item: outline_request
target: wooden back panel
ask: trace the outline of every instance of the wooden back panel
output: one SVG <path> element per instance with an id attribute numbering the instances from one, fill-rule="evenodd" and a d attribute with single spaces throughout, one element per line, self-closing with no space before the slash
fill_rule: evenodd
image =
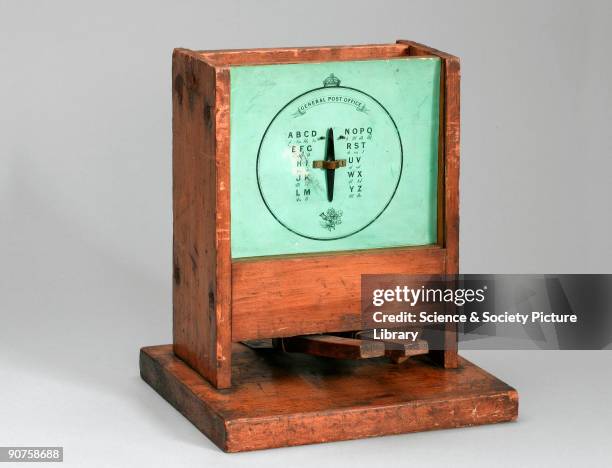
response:
<path id="1" fill-rule="evenodd" d="M 346 46 L 305 47 L 295 48 L 245 49 L 210 51 L 198 51 L 200 56 L 213 66 L 217 67 L 224 66 L 281 64 L 311 62 L 359 60 L 393 58 L 406 56 L 410 46 L 406 44 L 398 43 L 394 44 L 381 44 Z"/>

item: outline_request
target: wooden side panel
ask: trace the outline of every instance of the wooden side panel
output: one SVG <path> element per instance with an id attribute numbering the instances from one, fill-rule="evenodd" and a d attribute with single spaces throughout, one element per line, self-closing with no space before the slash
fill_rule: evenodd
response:
<path id="1" fill-rule="evenodd" d="M 409 45 L 397 43 L 397 44 L 360 45 L 350 46 L 300 47 L 265 49 L 206 51 L 198 52 L 206 61 L 216 66 L 245 65 L 306 62 L 359 60 L 392 58 L 407 55 Z"/>
<path id="2" fill-rule="evenodd" d="M 459 178 L 460 156 L 460 63 L 459 58 L 415 42 L 401 40 L 397 42 L 410 46 L 408 54 L 412 56 L 438 56 L 443 60 L 442 82 L 443 90 L 441 102 L 441 112 L 442 120 L 440 128 L 442 129 L 440 146 L 443 151 L 444 168 L 443 175 L 444 179 L 443 245 L 447 250 L 447 273 L 458 273 L 459 269 Z"/>
<path id="3" fill-rule="evenodd" d="M 227 88 L 227 72 L 215 70 L 192 53 L 176 50 L 173 59 L 173 321 L 174 352 L 215 386 L 221 388 L 230 386 L 231 366 L 230 304 L 231 292 L 229 245 L 229 170 L 219 156 L 229 146 L 229 106 Z"/>
<path id="4" fill-rule="evenodd" d="M 399 40 L 398 43 L 410 46 L 407 54 L 415 56 L 439 56 L 443 62 L 442 82 L 443 90 L 443 97 L 441 101 L 441 128 L 442 128 L 440 144 L 443 152 L 443 164 L 444 198 L 442 232 L 442 244 L 447 251 L 446 272 L 450 274 L 459 273 L 459 193 L 460 141 L 460 60 L 454 56 L 412 41 Z M 447 330 L 446 350 L 440 358 L 445 367 L 457 367 L 457 342 L 455 326 L 450 326 Z"/>
<path id="5" fill-rule="evenodd" d="M 216 249 L 217 253 L 216 264 L 216 314 L 215 318 L 217 327 L 216 348 L 216 363 L 218 372 L 217 383 L 218 388 L 231 387 L 231 359 L 232 355 L 231 326 L 231 251 L 230 224 L 231 220 L 230 205 L 230 163 L 229 159 L 230 147 L 230 76 L 228 68 L 216 68 L 215 126 L 216 130 L 215 150 L 216 172 Z"/>
<path id="6" fill-rule="evenodd" d="M 236 342 L 241 340 L 292 336 L 296 335 L 356 330 L 361 328 L 360 301 L 361 274 L 439 274 L 445 270 L 445 250 L 437 247 L 419 247 L 419 248 L 385 249 L 355 253 L 341 253 L 235 261 L 232 265 L 232 340 Z"/>

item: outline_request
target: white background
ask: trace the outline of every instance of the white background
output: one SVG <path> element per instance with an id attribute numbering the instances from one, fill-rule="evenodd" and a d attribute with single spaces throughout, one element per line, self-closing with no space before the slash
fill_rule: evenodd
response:
<path id="1" fill-rule="evenodd" d="M 64 445 L 66 464 L 77 466 L 349 466 L 392 464 L 423 466 L 600 466 L 610 463 L 609 422 L 612 418 L 611 373 L 612 355 L 608 352 L 470 352 L 465 355 L 518 388 L 522 399 L 518 423 L 225 456 L 138 378 L 138 347 L 171 342 L 171 53 L 174 46 L 202 49 L 392 42 L 399 38 L 416 40 L 462 57 L 461 270 L 466 273 L 606 273 L 612 260 L 610 198 L 612 98 L 610 88 L 611 6 L 609 2 L 320 1 L 126 2 L 56 1 L 0 1 L 0 445 Z"/>

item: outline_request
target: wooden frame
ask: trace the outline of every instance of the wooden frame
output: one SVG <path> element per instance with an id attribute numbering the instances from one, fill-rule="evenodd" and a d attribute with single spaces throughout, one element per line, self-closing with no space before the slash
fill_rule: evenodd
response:
<path id="1" fill-rule="evenodd" d="M 173 285 L 173 322 L 174 352 L 218 389 L 231 386 L 232 342 L 250 339 L 293 336 L 302 334 L 347 331 L 360 327 L 360 278 L 362 274 L 388 273 L 409 274 L 452 274 L 458 272 L 459 184 L 459 87 L 460 71 L 458 58 L 414 42 L 400 40 L 395 44 L 353 46 L 213 51 L 175 50 L 173 57 Z M 423 55 L 440 57 L 442 61 L 440 112 L 438 203 L 438 243 L 430 246 L 231 260 L 230 248 L 230 175 L 229 171 L 230 101 L 229 67 L 239 65 L 373 59 Z M 446 338 L 446 350 L 431 355 L 445 367 L 457 367 L 456 332 L 449 327 Z M 269 301 L 271 292 L 276 293 L 276 302 Z"/>

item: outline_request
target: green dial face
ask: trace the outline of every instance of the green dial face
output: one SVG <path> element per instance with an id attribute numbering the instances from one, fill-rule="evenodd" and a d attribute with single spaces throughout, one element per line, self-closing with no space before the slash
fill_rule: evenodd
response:
<path id="1" fill-rule="evenodd" d="M 397 59 L 293 64 L 234 66 L 230 68 L 230 160 L 231 252 L 234 259 L 251 257 L 367 249 L 434 244 L 437 240 L 437 188 L 440 70 L 440 59 L 427 57 Z"/>
<path id="2" fill-rule="evenodd" d="M 364 229 L 376 220 L 390 204 L 401 180 L 403 161 L 402 142 L 396 123 L 380 102 L 361 90 L 342 86 L 339 79 L 332 74 L 324 80 L 324 86 L 307 91 L 285 104 L 274 117 L 263 134 L 258 151 L 256 171 L 258 187 L 263 201 L 273 218 L 286 229 L 305 238 L 324 241 L 348 237 Z"/>

